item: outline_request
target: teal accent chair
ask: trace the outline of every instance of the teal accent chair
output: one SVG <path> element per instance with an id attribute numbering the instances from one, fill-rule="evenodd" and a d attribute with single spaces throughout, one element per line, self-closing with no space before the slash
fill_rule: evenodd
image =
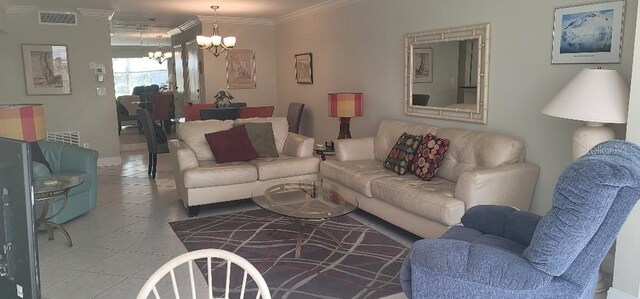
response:
<path id="1" fill-rule="evenodd" d="M 98 183 L 97 170 L 97 166 L 98 152 L 97 151 L 63 143 L 46 141 L 39 141 L 38 143 L 44 155 L 45 159 L 51 167 L 51 175 L 84 175 L 85 179 L 84 183 L 71 189 L 68 195 L 68 199 L 67 204 L 63 211 L 50 221 L 60 224 L 77 217 L 89 211 L 95 207 L 97 202 L 97 187 Z M 62 196 L 50 202 L 49 215 L 59 210 L 64 202 Z M 36 201 L 36 218 L 40 215 L 42 208 L 42 202 Z"/>

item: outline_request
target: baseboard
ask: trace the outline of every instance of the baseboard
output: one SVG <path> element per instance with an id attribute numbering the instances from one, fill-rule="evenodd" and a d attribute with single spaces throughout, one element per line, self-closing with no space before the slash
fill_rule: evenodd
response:
<path id="1" fill-rule="evenodd" d="M 97 165 L 100 167 L 107 166 L 120 165 L 122 164 L 122 160 L 121 157 L 108 157 L 104 158 L 99 158 L 97 162 Z"/>
<path id="2" fill-rule="evenodd" d="M 611 287 L 608 291 L 607 294 L 607 298 L 610 299 L 638 299 L 638 297 L 633 296 L 624 292 Z"/>
<path id="3" fill-rule="evenodd" d="M 131 151 L 146 150 L 147 148 L 147 147 L 146 143 L 137 143 L 135 144 L 124 144 L 120 145 L 120 151 Z"/>

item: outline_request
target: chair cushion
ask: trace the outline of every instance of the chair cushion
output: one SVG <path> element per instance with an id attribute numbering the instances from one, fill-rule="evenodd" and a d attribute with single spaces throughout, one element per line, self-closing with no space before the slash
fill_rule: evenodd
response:
<path id="1" fill-rule="evenodd" d="M 381 162 L 374 160 L 346 161 L 327 160 L 322 162 L 320 166 L 320 173 L 325 177 L 343 184 L 367 196 L 372 197 L 371 186 L 372 181 L 379 178 L 398 175 L 384 168 Z"/>
<path id="2" fill-rule="evenodd" d="M 228 121 L 212 120 L 207 120 L 205 121 L 191 121 L 179 124 L 177 128 L 177 137 L 188 145 L 195 152 L 197 159 L 203 161 L 214 160 L 214 156 L 209 145 L 206 140 L 205 134 L 221 131 L 228 130 L 233 127 L 233 121 L 227 120 Z"/>
<path id="3" fill-rule="evenodd" d="M 374 197 L 406 211 L 442 224 L 447 226 L 454 225 L 460 222 L 465 210 L 465 204 L 460 200 L 453 197 L 456 183 L 436 177 L 433 181 L 423 181 L 414 176 L 393 176 L 375 179 L 371 184 L 371 190 Z"/>
<path id="4" fill-rule="evenodd" d="M 320 161 L 317 157 L 306 157 L 304 158 L 289 156 L 283 154 L 277 158 L 260 158 L 250 161 L 257 169 L 258 175 L 258 179 L 263 181 L 267 180 L 297 176 L 302 175 L 318 173 Z"/>
<path id="5" fill-rule="evenodd" d="M 286 139 L 288 135 L 288 125 L 287 121 L 285 117 L 270 117 L 266 118 L 256 118 L 238 119 L 234 121 L 236 125 L 240 124 L 253 123 L 271 123 L 274 135 L 276 146 L 278 153 L 283 153 L 284 146 Z"/>
<path id="6" fill-rule="evenodd" d="M 270 123 L 247 123 L 243 126 L 245 126 L 247 133 L 253 147 L 260 157 L 279 157 L 278 151 L 276 147 L 272 124 Z"/>
<path id="7" fill-rule="evenodd" d="M 418 148 L 410 168 L 411 172 L 419 177 L 422 181 L 429 181 L 434 178 L 439 168 L 441 162 L 444 157 L 449 145 L 449 140 L 440 138 L 430 134 L 427 134 L 423 139 Z"/>
<path id="8" fill-rule="evenodd" d="M 206 134 L 205 137 L 215 157 L 216 163 L 224 163 L 238 161 L 248 161 L 260 157 L 254 149 L 248 136 L 245 126 L 241 125 L 228 130 Z"/>
<path id="9" fill-rule="evenodd" d="M 34 179 L 38 179 L 51 176 L 51 173 L 49 169 L 45 164 L 39 162 L 33 161 L 32 164 L 33 177 Z"/>
<path id="10" fill-rule="evenodd" d="M 229 185 L 235 184 L 255 182 L 257 179 L 257 170 L 253 165 L 247 162 L 217 163 L 213 161 L 200 161 L 199 167 L 185 170 L 183 176 L 185 188 L 198 188 Z"/>
<path id="11" fill-rule="evenodd" d="M 506 250 L 518 255 L 522 254 L 527 247 L 509 239 L 489 234 L 484 234 L 477 230 L 461 226 L 453 226 L 441 236 L 441 239 L 451 239 L 465 241 L 469 243 L 486 245 Z"/>
<path id="12" fill-rule="evenodd" d="M 399 138 L 385 160 L 384 167 L 393 171 L 400 175 L 406 174 L 409 170 L 416 151 L 422 140 L 422 135 L 412 135 L 404 132 Z"/>

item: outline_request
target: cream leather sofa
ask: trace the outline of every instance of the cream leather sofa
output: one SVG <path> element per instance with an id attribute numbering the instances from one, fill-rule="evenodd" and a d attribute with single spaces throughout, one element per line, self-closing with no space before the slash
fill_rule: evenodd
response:
<path id="1" fill-rule="evenodd" d="M 490 133 L 449 128 L 430 127 L 426 125 L 406 122 L 385 120 L 381 122 L 376 137 L 339 140 L 335 142 L 336 159 L 323 161 L 320 166 L 320 172 L 324 179 L 348 187 L 354 191 L 358 199 L 360 208 L 410 232 L 425 238 L 437 238 L 451 226 L 458 224 L 466 210 L 476 205 L 490 204 L 512 206 L 522 210 L 528 210 L 539 173 L 539 167 L 525 162 L 525 149 L 522 142 L 510 137 Z M 422 181 L 411 173 L 401 176 L 383 167 L 383 162 L 398 139 L 404 133 L 424 135 L 428 133 L 450 140 L 450 145 L 435 179 L 431 181 Z"/>
<path id="2" fill-rule="evenodd" d="M 270 181 L 286 179 L 316 179 L 319 168 L 319 159 L 313 156 L 314 139 L 288 132 L 288 124 L 285 117 L 273 117 L 271 118 L 256 118 L 220 121 L 216 120 L 195 121 L 180 123 L 177 129 L 177 139 L 169 140 L 169 148 L 173 163 L 174 173 L 177 188 L 185 207 L 189 208 L 189 216 L 196 216 L 200 205 L 242 199 L 251 198 L 253 190 L 258 186 Z M 215 158 L 204 136 L 208 133 L 231 129 L 234 124 L 248 123 L 251 122 L 272 122 L 277 151 L 281 155 L 276 158 L 260 158 L 246 162 L 215 163 Z"/>

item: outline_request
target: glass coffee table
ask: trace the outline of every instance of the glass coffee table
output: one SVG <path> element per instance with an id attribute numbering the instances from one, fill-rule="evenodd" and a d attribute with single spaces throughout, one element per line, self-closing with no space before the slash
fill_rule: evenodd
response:
<path id="1" fill-rule="evenodd" d="M 343 187 L 318 180 L 317 181 L 309 180 L 295 181 L 294 180 L 267 183 L 256 188 L 252 195 L 253 201 L 264 209 L 279 214 L 291 221 L 290 222 L 274 229 L 271 233 L 275 232 L 286 226 L 295 226 L 298 233 L 294 257 L 299 258 L 301 253 L 302 239 L 306 229 L 310 227 L 325 234 L 335 241 L 339 247 L 342 247 L 341 242 L 318 225 L 329 219 L 345 215 L 355 210 L 358 206 L 358 202 L 353 192 Z"/>
<path id="2" fill-rule="evenodd" d="M 34 196 L 36 201 L 42 201 L 42 211 L 37 221 L 37 225 L 45 225 L 50 240 L 54 239 L 53 229 L 56 228 L 60 230 L 66 237 L 69 247 L 73 246 L 69 233 L 59 224 L 51 221 L 51 219 L 55 217 L 63 211 L 67 204 L 69 191 L 73 188 L 82 184 L 85 179 L 84 175 L 59 175 L 36 180 L 34 186 Z M 61 207 L 50 215 L 48 215 L 50 203 L 50 201 L 60 196 L 62 196 L 63 200 Z"/>

